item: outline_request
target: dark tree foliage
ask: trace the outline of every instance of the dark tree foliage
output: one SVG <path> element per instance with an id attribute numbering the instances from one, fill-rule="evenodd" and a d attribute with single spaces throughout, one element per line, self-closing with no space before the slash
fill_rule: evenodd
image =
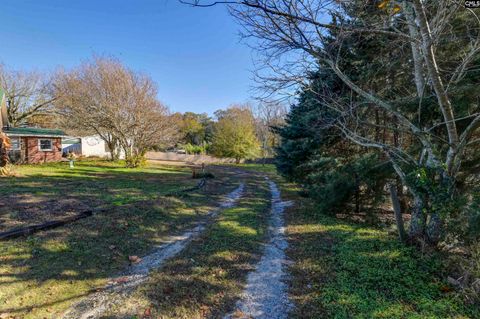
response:
<path id="1" fill-rule="evenodd" d="M 339 212 L 344 212 L 347 205 L 354 204 L 356 214 L 368 207 L 370 212 L 373 207 L 383 199 L 383 188 L 385 184 L 385 179 L 391 176 L 393 172 L 389 168 L 387 162 L 371 151 L 348 142 L 343 139 L 340 133 L 333 125 L 339 115 L 319 99 L 319 92 L 344 96 L 347 91 L 344 85 L 333 74 L 320 71 L 310 76 L 310 85 L 302 89 L 298 103 L 292 107 L 287 117 L 285 126 L 276 129 L 282 140 L 281 146 L 277 150 L 276 166 L 279 172 L 288 179 L 302 184 L 311 197 L 317 201 L 322 212 L 332 214 Z"/>
<path id="2" fill-rule="evenodd" d="M 291 180 L 302 183 L 311 196 L 317 199 L 326 212 L 344 210 L 346 202 L 358 204 L 360 197 L 361 206 L 370 208 L 384 195 L 387 184 L 396 184 L 402 199 L 404 211 L 421 216 L 423 220 L 418 221 L 423 236 L 435 243 L 440 237 L 433 230 L 442 229 L 443 237 L 460 238 L 465 241 L 478 239 L 480 224 L 478 209 L 478 178 L 480 170 L 479 131 L 472 130 L 467 147 L 462 152 L 462 160 L 457 162 L 459 172 L 453 177 L 449 177 L 445 170 L 447 166 L 442 157 L 450 151 L 449 134 L 439 107 L 438 97 L 429 78 L 424 76 L 423 94 L 414 94 L 413 62 L 409 47 L 403 40 L 386 35 L 359 33 L 344 34 L 340 28 L 323 37 L 323 50 L 333 59 L 348 78 L 368 92 L 375 92 L 378 97 L 390 103 L 396 111 L 422 130 L 431 146 L 431 152 L 440 159 L 435 163 L 423 155 L 425 150 L 416 133 L 406 130 L 395 115 L 380 108 L 373 102 L 351 92 L 326 64 L 319 62 L 318 67 L 319 71 L 309 77 L 310 83 L 302 88 L 298 101 L 289 114 L 286 126 L 278 130 L 282 138 L 277 165 L 280 172 Z M 465 132 L 479 112 L 480 55 L 475 56 L 466 72 L 457 77 L 458 66 L 472 45 L 472 39 L 478 35 L 478 26 L 471 21 L 471 15 L 465 11 L 459 11 L 451 21 L 448 31 L 437 41 L 436 50 L 441 77 L 448 87 L 447 92 L 456 114 L 455 122 L 458 132 Z M 383 14 L 375 5 L 357 8 L 354 1 L 345 6 L 345 12 L 332 16 L 332 24 L 360 27 L 381 21 Z M 385 148 L 365 148 L 351 143 L 352 132 Z M 402 19 L 393 19 L 388 22 L 392 29 L 408 34 L 407 26 Z M 393 171 L 392 162 L 396 162 L 406 174 L 402 182 Z M 397 149 L 414 159 L 405 161 L 386 149 Z M 373 199 L 367 203 L 362 202 L 368 193 Z M 408 192 L 403 192 L 402 184 L 408 188 Z M 344 123 L 334 122 L 343 118 Z M 437 4 L 429 2 L 433 9 Z M 338 131 L 343 125 L 345 132 Z M 416 231 L 410 230 L 413 238 Z"/>

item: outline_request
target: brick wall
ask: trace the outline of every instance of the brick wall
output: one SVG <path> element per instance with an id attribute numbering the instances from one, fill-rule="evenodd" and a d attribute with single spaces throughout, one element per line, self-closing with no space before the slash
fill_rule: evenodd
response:
<path id="1" fill-rule="evenodd" d="M 62 158 L 62 151 L 61 138 L 43 138 L 29 137 L 25 137 L 24 141 L 26 148 L 27 163 L 39 163 L 60 161 Z M 39 139 L 48 139 L 52 140 L 52 151 L 43 151 L 39 150 Z"/>

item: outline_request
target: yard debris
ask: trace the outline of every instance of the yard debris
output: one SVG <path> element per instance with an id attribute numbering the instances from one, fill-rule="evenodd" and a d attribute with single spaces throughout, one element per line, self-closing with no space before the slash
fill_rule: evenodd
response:
<path id="1" fill-rule="evenodd" d="M 128 258 L 130 262 L 135 263 L 139 263 L 142 259 L 139 257 L 135 255 L 131 255 L 133 256 L 129 256 Z"/>
<path id="2" fill-rule="evenodd" d="M 151 307 L 150 307 L 146 309 L 145 310 L 143 316 L 146 317 L 151 317 Z"/>
<path id="3" fill-rule="evenodd" d="M 202 189 L 206 185 L 207 181 L 205 177 L 204 176 L 196 186 L 178 191 L 172 192 L 165 195 L 168 196 L 179 196 L 179 195 L 191 192 Z"/>
<path id="4" fill-rule="evenodd" d="M 459 287 L 461 286 L 461 282 L 460 281 L 449 276 L 447 279 L 448 283 L 455 287 Z"/>
<path id="5" fill-rule="evenodd" d="M 92 210 L 87 210 L 76 215 L 61 219 L 47 222 L 46 223 L 34 225 L 26 227 L 18 228 L 8 231 L 0 233 L 0 239 L 8 239 L 17 237 L 30 235 L 39 231 L 44 230 L 55 228 L 78 220 L 84 218 L 91 216 L 93 214 Z"/>
<path id="6" fill-rule="evenodd" d="M 121 277 L 120 277 L 113 280 L 113 282 L 118 284 L 125 283 L 129 281 L 129 278 L 125 276 Z"/>

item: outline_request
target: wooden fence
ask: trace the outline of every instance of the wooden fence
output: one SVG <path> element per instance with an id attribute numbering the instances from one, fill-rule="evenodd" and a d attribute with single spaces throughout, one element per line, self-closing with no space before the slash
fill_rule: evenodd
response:
<path id="1" fill-rule="evenodd" d="M 235 163 L 235 159 L 229 158 L 219 158 L 207 155 L 200 155 L 180 154 L 172 152 L 147 152 L 146 156 L 147 160 L 175 161 L 199 164 L 203 163 L 207 164 L 220 163 Z"/>

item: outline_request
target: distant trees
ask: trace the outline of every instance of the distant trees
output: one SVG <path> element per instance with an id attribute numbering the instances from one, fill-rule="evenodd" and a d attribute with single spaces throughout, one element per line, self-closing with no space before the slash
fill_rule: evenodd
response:
<path id="1" fill-rule="evenodd" d="M 197 114 L 192 112 L 178 113 L 173 115 L 179 127 L 181 137 L 178 146 L 185 150 L 187 154 L 205 154 L 210 153 L 218 156 L 235 158 L 238 162 L 240 159 L 261 157 L 265 158 L 274 156 L 275 150 L 279 143 L 278 134 L 274 131 L 275 127 L 282 125 L 287 111 L 284 104 L 270 102 L 272 103 L 262 103 L 252 106 L 250 104 L 233 106 L 225 110 L 219 110 L 215 112 L 216 122 L 206 114 Z"/>
<path id="2" fill-rule="evenodd" d="M 258 156 L 260 149 L 259 142 L 255 133 L 255 120 L 251 112 L 248 108 L 240 106 L 233 106 L 226 110 L 219 110 L 215 114 L 219 120 L 214 125 L 211 148 L 214 154 L 218 156 L 235 158 L 238 164 L 243 159 L 254 158 Z"/>
<path id="3" fill-rule="evenodd" d="M 213 126 L 213 121 L 206 113 L 198 114 L 191 112 L 186 112 L 183 114 L 176 115 L 180 130 L 182 146 L 188 154 L 198 154 L 202 153 L 205 154 L 211 141 Z"/>
<path id="4" fill-rule="evenodd" d="M 198 114 L 191 112 L 185 112 L 182 116 L 182 120 L 180 130 L 183 135 L 185 142 L 194 145 L 200 145 L 206 140 L 208 127 L 211 121 L 207 114 Z"/>
<path id="5" fill-rule="evenodd" d="M 52 116 L 52 103 L 57 97 L 52 95 L 49 88 L 51 80 L 48 75 L 38 72 L 31 72 L 15 70 L 9 68 L 0 63 L 0 86 L 5 92 L 8 108 L 7 107 L 9 124 L 14 127 L 24 124 L 31 121 L 36 117 L 38 121 L 40 116 Z"/>
<path id="6" fill-rule="evenodd" d="M 264 159 L 275 157 L 275 150 L 280 144 L 280 138 L 275 129 L 278 128 L 284 124 L 285 118 L 288 112 L 286 105 L 283 103 L 272 101 L 263 101 L 251 107 L 251 109 L 255 119 L 255 128 L 256 134 L 261 146 L 260 156 Z"/>
<path id="7" fill-rule="evenodd" d="M 137 167 L 142 163 L 146 151 L 155 146 L 167 146 L 173 144 L 178 137 L 178 128 L 174 121 L 170 121 L 167 108 L 157 101 L 157 88 L 153 82 L 148 76 L 132 71 L 113 58 L 96 57 L 69 72 L 61 72 L 57 74 L 54 87 L 56 96 L 62 96 L 55 102 L 57 112 L 62 115 L 63 126 L 72 130 L 97 134 L 105 141 L 111 151 L 112 159 L 117 158 L 119 146 L 125 153 L 127 167 Z"/>

